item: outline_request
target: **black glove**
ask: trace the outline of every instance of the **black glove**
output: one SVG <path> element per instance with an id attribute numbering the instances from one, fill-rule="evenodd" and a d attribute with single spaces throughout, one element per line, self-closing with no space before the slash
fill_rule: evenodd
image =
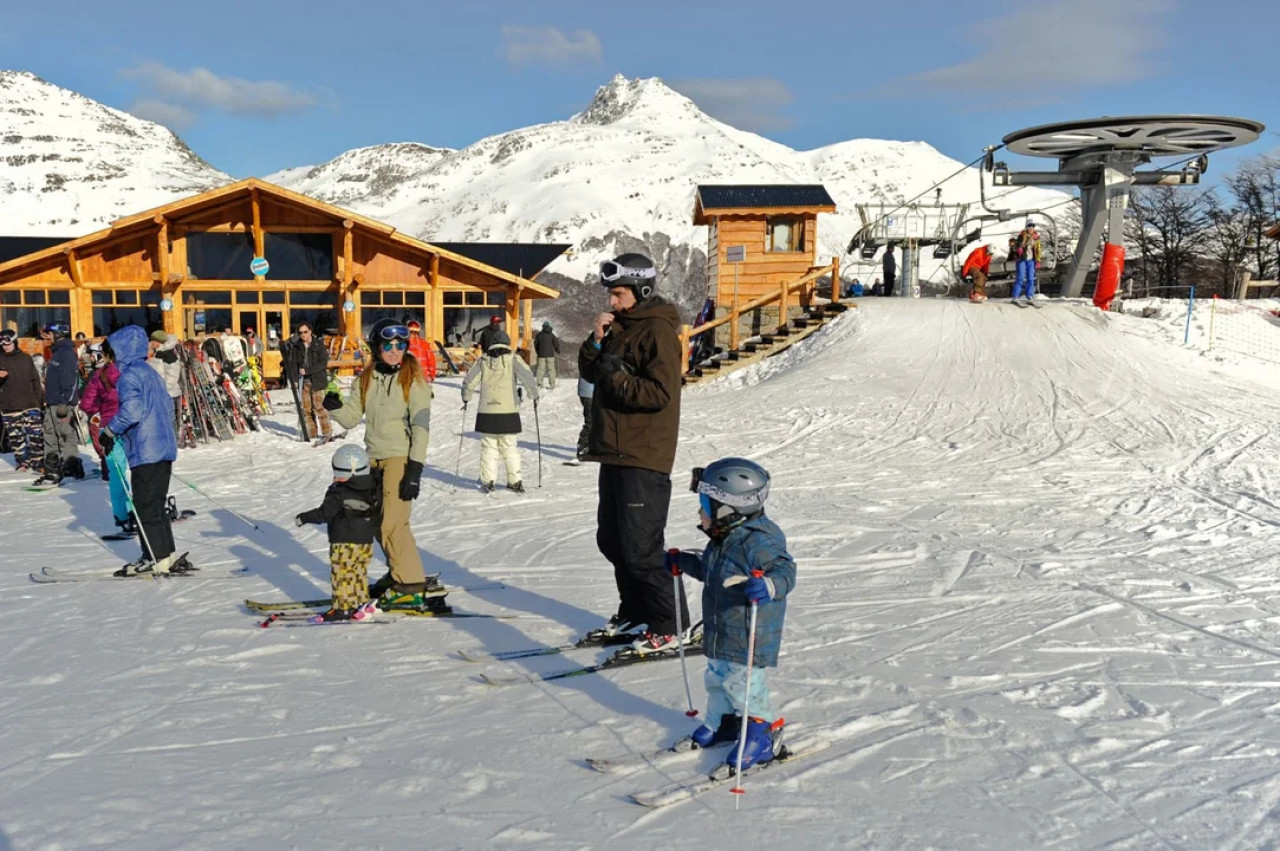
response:
<path id="1" fill-rule="evenodd" d="M 328 411 L 337 411 L 343 407 L 343 403 L 340 395 L 335 392 L 327 392 L 322 403 L 323 408 Z"/>
<path id="2" fill-rule="evenodd" d="M 99 435 L 99 441 L 104 457 L 111 454 L 115 444 L 115 436 L 109 430 L 103 429 Z"/>
<path id="3" fill-rule="evenodd" d="M 631 371 L 622 357 L 612 353 L 606 352 L 601 352 L 596 361 L 596 367 L 597 375 L 600 380 L 607 380 L 615 373 L 620 371 L 629 374 Z"/>
<path id="4" fill-rule="evenodd" d="M 420 480 L 423 470 L 423 463 L 410 460 L 406 462 L 404 474 L 399 486 L 399 498 L 404 501 L 411 501 L 416 499 L 420 492 Z"/>

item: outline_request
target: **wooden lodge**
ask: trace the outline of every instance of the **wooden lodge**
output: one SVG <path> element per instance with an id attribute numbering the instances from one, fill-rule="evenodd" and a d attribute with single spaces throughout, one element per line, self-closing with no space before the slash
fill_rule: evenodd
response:
<path id="1" fill-rule="evenodd" d="M 432 244 L 400 233 L 393 227 L 257 179 L 251 178 L 115 221 L 108 228 L 72 240 L 28 240 L 21 256 L 0 257 L 0 326 L 31 338 L 47 322 L 68 322 L 73 333 L 99 338 L 128 323 L 161 328 L 186 340 L 232 328 L 239 335 L 252 327 L 265 345 L 264 374 L 279 375 L 279 345 L 304 321 L 331 340 L 338 366 L 352 366 L 358 361 L 358 341 L 379 318 L 418 319 L 428 339 L 464 348 L 493 315 L 502 315 L 510 338 L 527 350 L 533 334 L 532 301 L 559 297 L 557 291 L 532 279 L 568 245 Z"/>
<path id="2" fill-rule="evenodd" d="M 693 216 L 694 224 L 708 226 L 707 275 L 710 297 L 715 299 L 718 307 L 731 308 L 735 298 L 745 303 L 776 290 L 780 284 L 800 278 L 815 268 L 817 253 L 817 217 L 819 213 L 832 213 L 837 210 L 834 202 L 822 185 L 702 185 L 697 187 Z"/>

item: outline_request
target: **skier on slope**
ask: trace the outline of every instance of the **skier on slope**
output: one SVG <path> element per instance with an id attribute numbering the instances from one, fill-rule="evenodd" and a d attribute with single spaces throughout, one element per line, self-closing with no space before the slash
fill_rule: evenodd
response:
<path id="1" fill-rule="evenodd" d="M 1028 303 L 1032 302 L 1036 293 L 1036 273 L 1042 258 L 1042 248 L 1040 236 L 1033 219 L 1027 219 L 1023 230 L 1016 236 L 1016 243 L 1011 242 L 1017 263 L 1015 281 L 1012 292 L 1012 302 L 1017 303 L 1024 294 Z"/>
<path id="2" fill-rule="evenodd" d="M 464 405 L 468 404 L 474 392 L 473 386 L 480 385 L 475 428 L 481 434 L 480 478 L 482 491 L 493 492 L 496 482 L 497 462 L 500 456 L 506 469 L 506 488 L 517 493 L 526 492 L 522 483 L 520 456 L 517 443 L 522 427 L 519 412 L 519 384 L 529 391 L 536 408 L 539 392 L 533 373 L 521 359 L 512 353 L 506 333 L 499 330 L 486 354 L 471 367 L 463 381 L 462 394 Z"/>
<path id="3" fill-rule="evenodd" d="M 388 562 L 390 572 L 371 587 L 370 594 L 377 599 L 378 608 L 443 609 L 443 598 L 423 594 L 438 587 L 435 577 L 425 577 L 421 557 L 409 523 L 412 503 L 419 495 L 430 432 L 430 410 L 433 394 L 416 359 L 408 351 L 409 329 L 393 319 L 381 319 L 375 322 L 367 338 L 372 353 L 345 399 L 335 392 L 326 393 L 322 404 L 342 426 L 349 429 L 366 420 L 365 443 L 374 468 L 382 472 L 382 517 L 378 538 Z"/>
<path id="4" fill-rule="evenodd" d="M 379 485 L 372 473 L 368 451 L 358 445 L 349 444 L 339 448 L 332 458 L 333 481 L 326 491 L 322 504 L 317 508 L 298 514 L 294 522 L 299 526 L 309 523 L 327 523 L 330 551 L 332 604 L 328 611 L 310 618 L 312 624 L 343 620 L 363 620 L 375 613 L 376 605 L 370 602 L 367 569 L 372 557 L 372 544 L 378 530 L 380 493 Z"/>
<path id="5" fill-rule="evenodd" d="M 140 527 L 141 556 L 115 573 L 119 576 L 188 572 L 196 569 L 184 555 L 174 559 L 175 544 L 166 503 L 173 462 L 177 454 L 171 403 L 163 378 L 147 364 L 148 337 L 139 326 L 128 325 L 109 335 L 108 342 L 115 353 L 120 373 L 117 389 L 119 408 L 99 437 L 105 455 L 110 456 L 117 440 L 123 441 L 131 475 L 129 488 Z"/>
<path id="6" fill-rule="evenodd" d="M 599 462 L 597 547 L 613 566 L 621 603 L 604 627 L 587 634 L 591 640 L 616 639 L 619 635 L 637 632 L 632 648 L 641 654 L 674 650 L 689 637 L 676 635 L 676 605 L 680 607 L 682 625 L 690 624 L 682 585 L 675 601 L 666 564 L 663 532 L 670 502 L 672 470 L 679 430 L 681 375 L 680 319 L 675 307 L 657 294 L 657 271 L 651 259 L 631 252 L 601 264 L 601 284 L 607 288 L 609 311 L 596 316 L 594 332 L 582 343 L 578 355 L 579 374 L 595 386 L 587 460 Z"/>
<path id="7" fill-rule="evenodd" d="M 553 327 L 550 322 L 544 322 L 541 331 L 535 336 L 533 341 L 536 358 L 536 368 L 537 384 L 540 390 L 543 385 L 543 379 L 547 380 L 547 389 L 554 390 L 557 377 L 556 358 L 560 351 L 560 340 L 554 334 Z"/>
<path id="8" fill-rule="evenodd" d="M 133 508 L 123 481 L 128 468 L 123 443 L 116 443 L 109 454 L 103 450 L 101 443 L 101 428 L 113 419 L 119 408 L 117 387 L 121 373 L 114 361 L 114 353 L 108 341 L 94 345 L 94 357 L 97 367 L 85 385 L 84 394 L 79 406 L 90 418 L 90 431 L 99 451 L 103 478 L 108 481 L 110 504 L 114 522 L 124 534 L 137 534 L 136 522 L 133 517 Z"/>
<path id="9" fill-rule="evenodd" d="M 708 661 L 704 681 L 709 696 L 705 722 L 692 733 L 692 741 L 702 748 L 739 739 L 744 702 L 749 716 L 741 769 L 772 760 L 785 721 L 774 714 L 766 681 L 766 667 L 776 667 L 786 609 L 786 597 L 796 584 L 795 563 L 787 552 L 785 536 L 776 524 L 764 515 L 771 480 L 767 471 L 753 461 L 727 457 L 694 472 L 692 488 L 699 496 L 699 527 L 711 540 L 701 555 L 690 552 L 676 553 L 674 568 L 702 582 L 703 649 Z M 747 653 L 750 637 L 750 613 L 753 602 L 758 605 L 754 653 L 748 681 Z M 726 762 L 737 767 L 737 748 L 733 748 Z M 739 580 L 726 587 L 725 580 Z"/>

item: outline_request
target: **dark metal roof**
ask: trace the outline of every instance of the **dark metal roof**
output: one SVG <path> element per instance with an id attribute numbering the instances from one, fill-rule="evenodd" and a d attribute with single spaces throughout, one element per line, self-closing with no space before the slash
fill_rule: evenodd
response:
<path id="1" fill-rule="evenodd" d="M 822 185 L 702 185 L 697 188 L 699 201 L 703 210 L 734 208 L 771 208 L 835 207 L 835 203 Z"/>
<path id="2" fill-rule="evenodd" d="M 7 262 L 37 251 L 51 247 L 70 240 L 74 237 L 34 237 L 0 236 L 0 263 Z"/>
<path id="3" fill-rule="evenodd" d="M 572 246 L 567 244 L 542 244 L 482 242 L 437 242 L 427 239 L 430 244 L 509 273 L 526 278 L 532 278 Z"/>

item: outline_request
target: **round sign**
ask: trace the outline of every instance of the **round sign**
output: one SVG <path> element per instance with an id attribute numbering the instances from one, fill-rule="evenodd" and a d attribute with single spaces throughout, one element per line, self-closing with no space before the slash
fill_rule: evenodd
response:
<path id="1" fill-rule="evenodd" d="M 250 271 L 256 276 L 265 276 L 269 270 L 269 262 L 263 257 L 254 257 L 250 264 Z"/>
<path id="2" fill-rule="evenodd" d="M 350 300 L 346 300 L 343 304 L 343 311 L 349 313 L 354 312 L 356 306 L 354 301 Z"/>
<path id="3" fill-rule="evenodd" d="M 168 312 L 172 310 L 173 304 L 171 300 L 166 298 L 161 300 L 160 305 L 160 309 L 164 312 Z"/>

